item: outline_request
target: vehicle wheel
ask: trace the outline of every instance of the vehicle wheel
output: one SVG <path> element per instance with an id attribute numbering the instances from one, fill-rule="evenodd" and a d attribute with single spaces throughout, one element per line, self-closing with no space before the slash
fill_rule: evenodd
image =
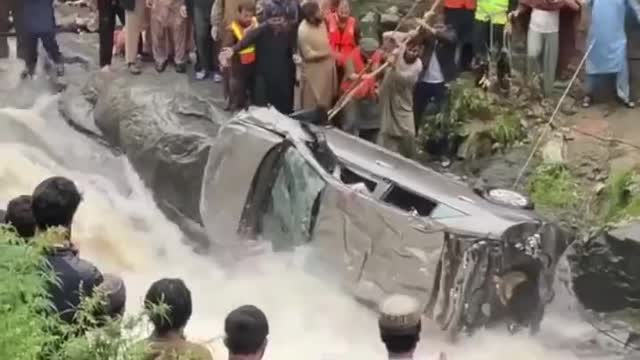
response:
<path id="1" fill-rule="evenodd" d="M 518 192 L 506 189 L 496 188 L 490 188 L 484 192 L 484 197 L 489 201 L 496 204 L 515 208 L 532 210 L 534 206 L 533 202 L 529 198 L 522 194 Z"/>

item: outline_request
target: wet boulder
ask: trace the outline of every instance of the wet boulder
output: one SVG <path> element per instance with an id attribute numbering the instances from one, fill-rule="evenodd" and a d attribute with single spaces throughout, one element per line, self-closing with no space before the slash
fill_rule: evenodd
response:
<path id="1" fill-rule="evenodd" d="M 211 98 L 204 93 L 193 89 L 185 76 L 169 74 L 165 77 L 158 77 L 153 74 L 146 74 L 136 77 L 97 74 L 79 91 L 69 91 L 73 96 L 66 96 L 64 101 L 70 104 L 67 108 L 76 110 L 64 114 L 68 121 L 99 138 L 104 143 L 118 151 L 125 154 L 147 187 L 151 190 L 158 205 L 169 218 L 185 230 L 198 228 L 201 221 L 199 208 L 202 180 L 210 146 L 217 133 L 219 127 L 228 117 L 214 105 Z M 83 106 L 77 102 L 85 102 Z"/>
<path id="2" fill-rule="evenodd" d="M 601 234 L 585 242 L 575 242 L 567 257 L 571 268 L 573 289 L 579 301 L 587 308 L 599 312 L 612 312 L 630 308 L 640 309 L 640 221 Z"/>

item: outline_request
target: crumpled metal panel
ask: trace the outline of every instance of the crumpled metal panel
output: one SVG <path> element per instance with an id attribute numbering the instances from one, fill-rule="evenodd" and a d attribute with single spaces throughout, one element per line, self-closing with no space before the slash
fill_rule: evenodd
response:
<path id="1" fill-rule="evenodd" d="M 312 243 L 324 254 L 327 260 L 338 260 L 333 263 L 342 270 L 344 278 L 360 300 L 377 303 L 387 294 L 399 292 L 415 296 L 425 306 L 433 287 L 436 269 L 444 237 L 444 231 L 436 225 L 423 224 L 404 212 L 381 203 L 364 194 L 336 182 L 326 188 L 322 197 Z"/>

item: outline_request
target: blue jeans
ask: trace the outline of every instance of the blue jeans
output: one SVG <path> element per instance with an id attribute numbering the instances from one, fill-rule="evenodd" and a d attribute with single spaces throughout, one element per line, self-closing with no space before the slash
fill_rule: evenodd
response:
<path id="1" fill-rule="evenodd" d="M 629 102 L 630 100 L 629 72 L 628 66 L 628 62 L 626 60 L 623 64 L 623 67 L 620 72 L 613 74 L 588 74 L 586 78 L 586 84 L 587 92 L 591 97 L 598 84 L 598 83 L 603 77 L 607 76 L 616 75 L 616 91 L 619 98 L 625 102 Z"/>

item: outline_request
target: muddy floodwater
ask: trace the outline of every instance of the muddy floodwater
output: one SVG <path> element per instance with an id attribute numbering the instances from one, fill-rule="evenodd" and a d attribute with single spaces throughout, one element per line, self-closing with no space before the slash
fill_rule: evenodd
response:
<path id="1" fill-rule="evenodd" d="M 21 68 L 17 60 L 0 60 L 0 203 L 3 207 L 14 196 L 30 193 L 36 184 L 46 177 L 54 175 L 68 176 L 77 183 L 84 196 L 73 229 L 73 238 L 81 250 L 81 255 L 93 262 L 104 271 L 120 274 L 126 282 L 128 294 L 127 311 L 133 314 L 140 309 L 145 291 L 152 282 L 161 277 L 181 277 L 191 289 L 194 306 L 193 316 L 186 329 L 187 336 L 196 340 L 215 343 L 222 331 L 225 315 L 236 306 L 251 303 L 263 308 L 270 321 L 271 332 L 266 360 L 310 359 L 378 360 L 386 357 L 379 339 L 375 314 L 355 301 L 322 275 L 322 266 L 310 261 L 306 249 L 300 248 L 294 253 L 273 253 L 265 243 L 244 244 L 233 252 L 233 261 L 221 260 L 212 255 L 200 255 L 193 252 L 185 235 L 158 210 L 150 194 L 124 156 L 115 153 L 69 127 L 58 113 L 58 97 L 43 76 L 23 84 L 17 77 Z M 417 358 L 426 359 L 434 352 L 446 350 L 449 359 L 482 360 L 523 360 L 624 359 L 606 350 L 606 342 L 583 347 L 596 331 L 578 317 L 575 304 L 563 286 L 562 281 L 557 281 L 556 298 L 550 306 L 540 334 L 533 338 L 524 334 L 512 336 L 500 331 L 481 332 L 452 346 L 445 343 L 441 334 L 427 323 Z M 69 77 L 88 76 L 87 70 L 81 66 L 69 65 Z M 96 56 L 87 50 L 89 59 Z"/>

